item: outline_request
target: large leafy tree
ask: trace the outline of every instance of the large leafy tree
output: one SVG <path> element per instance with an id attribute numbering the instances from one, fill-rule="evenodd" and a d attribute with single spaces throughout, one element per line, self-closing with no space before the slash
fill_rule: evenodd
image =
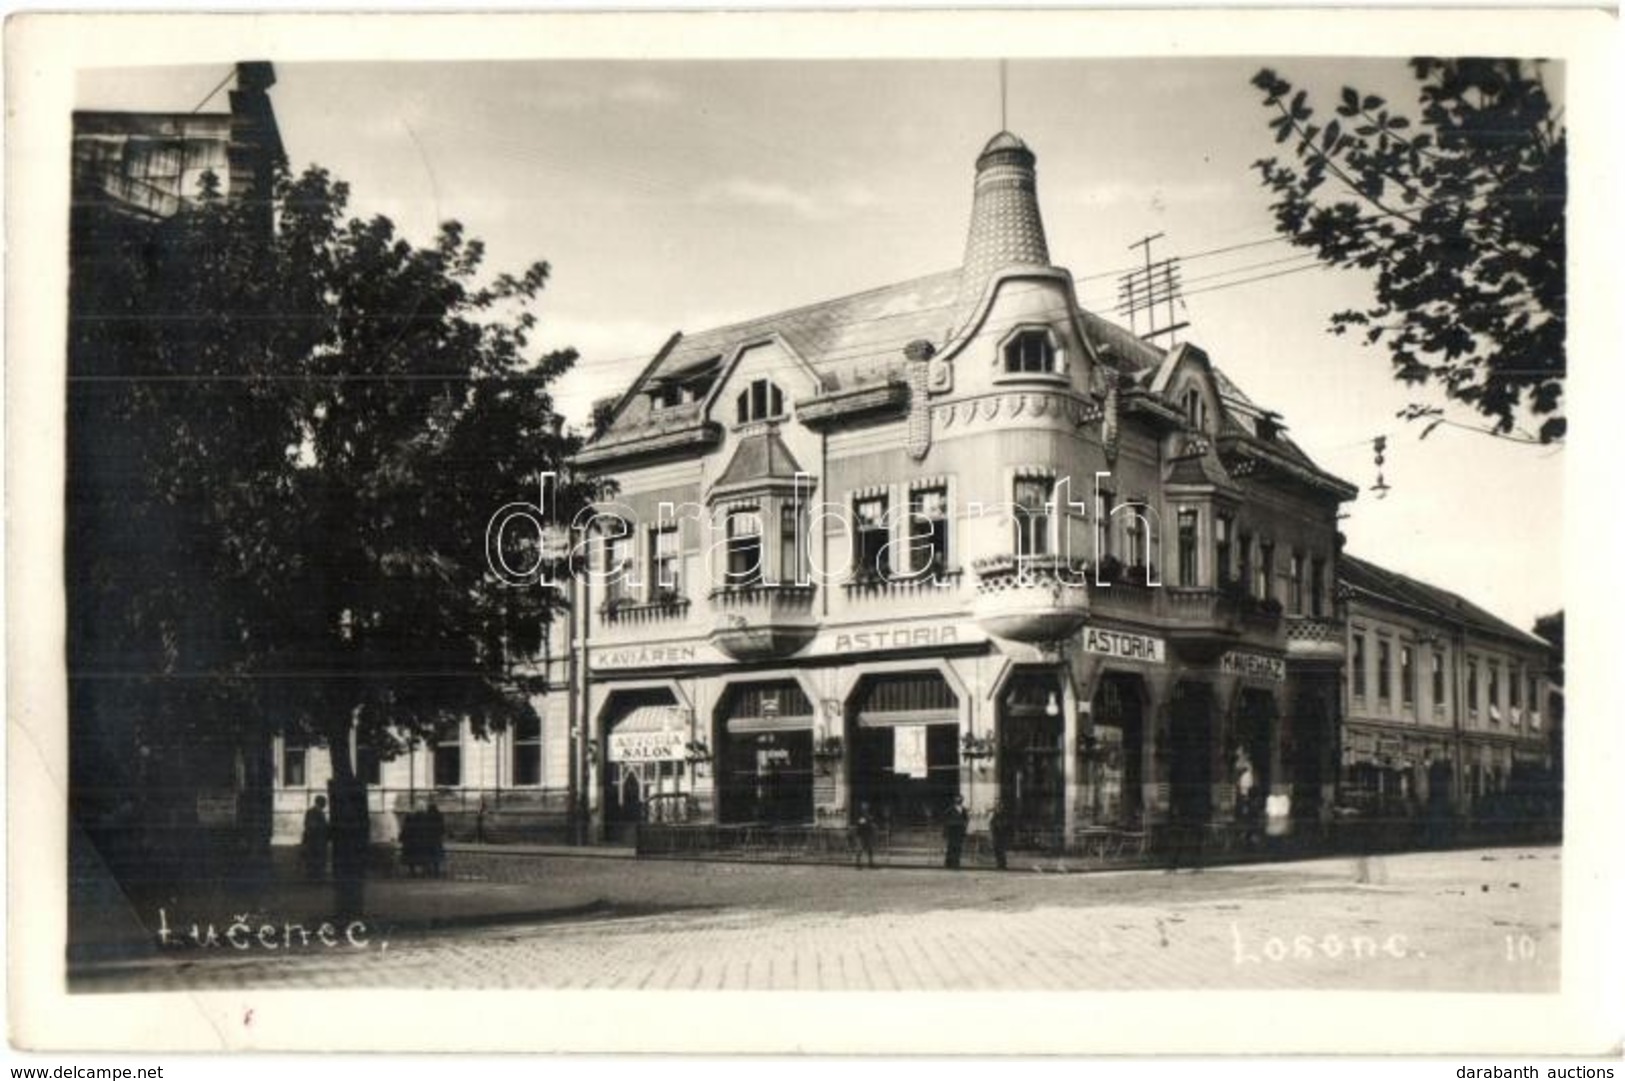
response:
<path id="1" fill-rule="evenodd" d="M 338 792 L 357 788 L 352 742 L 386 756 L 467 717 L 478 734 L 527 716 L 541 685 L 517 662 L 538 653 L 560 597 L 554 590 L 503 585 L 486 564 L 486 526 L 497 508 L 535 493 L 539 473 L 561 473 L 579 438 L 562 425 L 547 387 L 576 360 L 573 351 L 538 352 L 532 341 L 548 266 L 539 262 L 518 275 L 482 273 L 483 247 L 449 222 L 428 247 L 404 240 L 386 218 L 349 218 L 346 186 L 318 169 L 279 180 L 271 206 L 212 196 L 163 225 L 79 231 L 70 365 L 70 661 L 86 686 L 112 686 L 85 721 L 106 726 L 112 697 L 145 696 L 140 711 L 155 743 L 184 745 L 190 726 L 254 745 L 278 729 L 328 747 Z M 559 512 L 570 515 L 591 493 L 574 482 L 555 489 Z M 347 823 L 365 841 L 365 821 Z"/>
<path id="2" fill-rule="evenodd" d="M 1561 410 L 1566 361 L 1565 239 L 1566 137 L 1537 65 L 1519 60 L 1418 58 L 1409 63 L 1419 91 L 1414 120 L 1379 95 L 1344 86 L 1329 117 L 1312 107 L 1309 94 L 1269 68 L 1255 74 L 1277 141 L 1290 147 L 1290 158 L 1270 157 L 1256 162 L 1280 232 L 1328 265 L 1373 272 L 1375 304 L 1331 316 L 1333 333 L 1358 332 L 1369 345 L 1386 347 L 1399 381 L 1434 388 L 1488 420 L 1480 429 L 1511 439 L 1545 443 L 1562 441 L 1566 423 Z M 1437 401 L 1412 403 L 1400 415 L 1425 422 L 1424 435 L 1449 421 Z"/>

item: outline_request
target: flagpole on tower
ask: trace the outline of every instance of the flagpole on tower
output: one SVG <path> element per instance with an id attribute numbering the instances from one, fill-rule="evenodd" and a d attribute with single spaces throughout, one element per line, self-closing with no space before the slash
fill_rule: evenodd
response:
<path id="1" fill-rule="evenodd" d="M 1000 117 L 1000 131 L 1008 131 L 1007 110 L 1007 60 L 1001 58 L 999 62 Z"/>

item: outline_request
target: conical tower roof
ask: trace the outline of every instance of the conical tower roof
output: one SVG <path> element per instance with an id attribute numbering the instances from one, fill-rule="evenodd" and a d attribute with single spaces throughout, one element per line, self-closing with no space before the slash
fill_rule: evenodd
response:
<path id="1" fill-rule="evenodd" d="M 1003 130 L 990 139 L 977 158 L 973 203 L 956 312 L 956 328 L 967 320 L 990 280 L 998 273 L 1013 266 L 1051 266 L 1036 191 L 1035 155 L 1018 136 Z"/>

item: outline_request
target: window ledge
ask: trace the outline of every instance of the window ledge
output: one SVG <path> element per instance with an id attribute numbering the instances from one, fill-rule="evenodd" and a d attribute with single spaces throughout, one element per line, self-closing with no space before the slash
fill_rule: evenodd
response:
<path id="1" fill-rule="evenodd" d="M 993 379 L 994 385 L 1021 384 L 1038 384 L 1059 387 L 1069 387 L 1071 383 L 1069 374 L 1065 372 L 1016 372 L 1000 371 Z"/>

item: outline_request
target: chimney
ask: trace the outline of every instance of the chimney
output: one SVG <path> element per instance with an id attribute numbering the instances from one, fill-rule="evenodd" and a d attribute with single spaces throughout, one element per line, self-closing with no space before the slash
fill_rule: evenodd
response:
<path id="1" fill-rule="evenodd" d="M 990 280 L 999 272 L 1017 266 L 1049 267 L 1050 261 L 1036 194 L 1035 157 L 1022 140 L 1004 130 L 990 140 L 977 158 L 973 204 L 956 310 L 955 328 L 959 329 L 970 316 Z"/>

